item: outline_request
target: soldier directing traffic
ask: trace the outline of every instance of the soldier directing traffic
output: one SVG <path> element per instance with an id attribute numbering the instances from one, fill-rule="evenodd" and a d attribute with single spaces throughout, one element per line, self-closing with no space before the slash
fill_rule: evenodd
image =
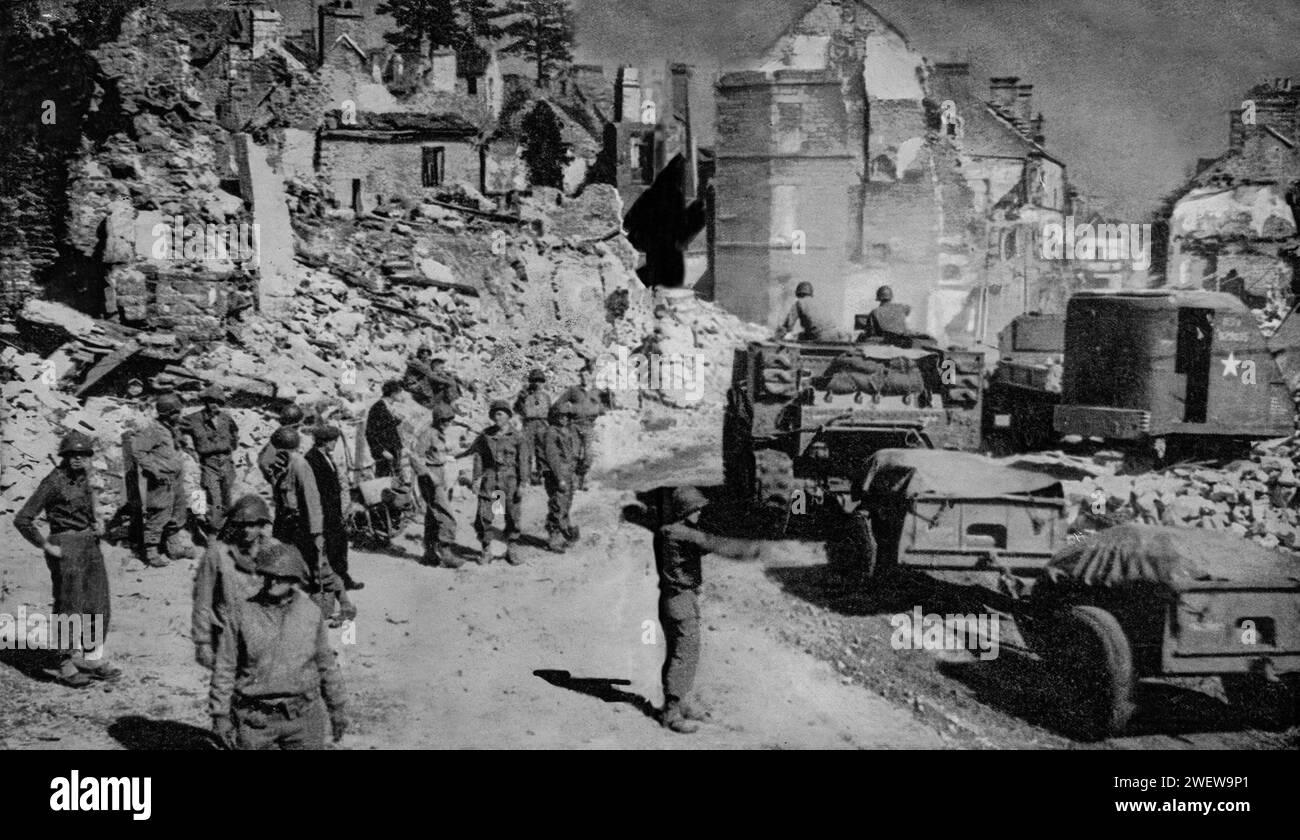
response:
<path id="1" fill-rule="evenodd" d="M 301 589 L 310 575 L 301 554 L 294 547 L 276 543 L 263 548 L 256 557 L 255 568 L 264 581 L 258 592 L 233 604 L 218 642 L 216 661 L 210 680 L 209 707 L 214 734 L 230 749 L 322 749 L 325 744 L 325 719 L 327 713 L 334 741 L 340 741 L 348 726 L 344 683 L 321 612 Z"/>
<path id="2" fill-rule="evenodd" d="M 14 526 L 27 541 L 43 550 L 53 586 L 53 612 L 62 627 L 69 626 L 69 616 L 79 617 L 70 626 L 81 628 L 79 638 L 60 640 L 60 660 L 56 678 L 64 685 L 81 688 L 90 684 L 91 678 L 112 679 L 120 675 L 120 670 L 108 662 L 104 648 L 110 617 L 109 583 L 99 543 L 100 532 L 89 474 L 94 443 L 83 433 L 73 431 L 63 438 L 59 447 L 60 464 L 47 475 L 14 518 Z M 42 535 L 34 521 L 43 513 L 49 530 L 48 537 Z"/>

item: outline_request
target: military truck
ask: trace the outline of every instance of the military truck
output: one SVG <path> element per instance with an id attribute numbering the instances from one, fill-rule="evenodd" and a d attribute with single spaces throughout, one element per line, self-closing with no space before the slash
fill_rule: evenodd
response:
<path id="1" fill-rule="evenodd" d="M 917 336 L 890 343 L 756 341 L 736 351 L 723 425 L 723 459 L 726 484 L 734 497 L 748 504 L 767 536 L 778 536 L 786 530 L 791 512 L 808 513 L 827 505 L 849 512 L 857 505 L 870 456 L 885 446 L 977 450 L 981 442 L 983 352 L 940 349 L 930 337 Z"/>
<path id="2" fill-rule="evenodd" d="M 1284 374 L 1250 310 L 1234 295 L 1199 290 L 1153 289 L 1116 292 L 1091 291 L 1074 294 L 1067 306 L 1062 398 L 1053 415 L 1057 433 L 1100 438 L 1150 450 L 1162 460 L 1174 460 L 1166 448 L 1286 436 L 1294 431 L 1294 413 Z"/>
<path id="3" fill-rule="evenodd" d="M 999 333 L 998 360 L 988 382 L 984 399 L 985 419 L 985 441 L 992 454 L 999 455 L 1047 448 L 1058 438 L 1053 427 L 1053 412 L 1060 401 L 1065 343 L 1065 317 L 1061 315 L 1030 313 L 1016 317 Z"/>

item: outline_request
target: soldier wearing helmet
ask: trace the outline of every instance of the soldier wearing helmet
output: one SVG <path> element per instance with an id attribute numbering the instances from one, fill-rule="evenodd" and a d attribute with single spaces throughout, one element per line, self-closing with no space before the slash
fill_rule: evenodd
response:
<path id="1" fill-rule="evenodd" d="M 272 472 L 277 456 L 277 447 L 269 440 L 258 455 L 258 463 L 259 469 L 269 485 L 274 485 L 276 477 Z M 303 409 L 295 404 L 290 404 L 282 409 L 279 416 L 280 425 L 276 431 L 291 429 L 297 432 L 303 423 L 304 415 Z"/>
<path id="2" fill-rule="evenodd" d="M 661 724 L 677 733 L 697 732 L 699 716 L 687 701 L 698 665 L 700 645 L 698 590 L 702 582 L 701 558 L 704 552 L 693 532 L 698 530 L 699 513 L 709 502 L 696 487 L 682 486 L 673 488 L 661 488 L 659 503 L 659 527 L 654 536 L 653 545 L 659 578 L 659 620 L 665 636 L 666 653 L 662 674 L 665 703 L 661 716 Z"/>
<path id="3" fill-rule="evenodd" d="M 445 474 L 452 459 L 445 431 L 455 416 L 454 411 L 449 405 L 435 404 L 431 410 L 430 425 L 420 437 L 414 450 L 410 455 L 412 470 L 416 477 L 417 487 L 426 506 L 423 540 L 424 554 L 422 561 L 425 565 L 456 568 L 465 562 L 454 550 L 456 523 L 450 505 L 451 487 Z"/>
<path id="4" fill-rule="evenodd" d="M 842 331 L 835 326 L 834 320 L 814 304 L 814 290 L 811 282 L 801 281 L 795 288 L 796 300 L 773 336 L 775 340 L 785 340 L 790 333 L 797 331 L 796 340 L 809 342 L 824 341 L 837 341 L 843 338 Z"/>
<path id="5" fill-rule="evenodd" d="M 217 642 L 231 605 L 251 596 L 261 588 L 261 579 L 255 568 L 255 558 L 260 550 L 273 541 L 268 532 L 272 519 L 269 507 L 258 495 L 248 494 L 237 500 L 224 515 L 224 528 L 208 546 L 197 570 L 193 590 L 192 623 L 192 640 L 195 645 L 195 660 L 206 668 L 213 667 Z"/>
<path id="6" fill-rule="evenodd" d="M 594 361 L 589 361 L 579 372 L 580 381 L 578 385 L 572 386 L 561 394 L 556 402 L 567 403 L 571 408 L 571 426 L 573 434 L 579 444 L 575 469 L 575 490 L 586 490 L 586 476 L 594 462 L 596 437 L 595 432 L 595 421 L 604 412 L 609 400 L 608 391 L 594 388 L 595 366 Z"/>
<path id="7" fill-rule="evenodd" d="M 107 661 L 104 644 L 111 612 L 108 578 L 99 544 L 102 528 L 98 520 L 90 477 L 93 442 L 87 435 L 74 430 L 63 438 L 59 446 L 60 464 L 47 474 L 14 518 L 14 527 L 31 544 L 42 549 L 50 572 L 54 594 L 54 616 L 93 616 L 101 620 L 82 621 L 80 638 L 60 640 L 60 661 L 56 679 L 65 685 L 80 688 L 88 686 L 93 678 L 110 679 L 120 676 L 120 670 Z M 43 514 L 49 530 L 48 536 L 42 535 L 34 520 Z"/>
<path id="8" fill-rule="evenodd" d="M 579 538 L 578 529 L 570 523 L 570 511 L 573 499 L 575 473 L 583 445 L 571 425 L 575 406 L 562 399 L 553 405 L 550 414 L 550 424 L 545 437 L 542 456 L 544 485 L 548 496 L 548 512 L 546 523 L 549 550 L 561 554 Z"/>
<path id="9" fill-rule="evenodd" d="M 301 554 L 294 547 L 276 543 L 261 548 L 255 559 L 255 568 L 263 583 L 255 593 L 232 603 L 218 641 L 216 660 L 210 681 L 209 706 L 213 729 L 219 740 L 230 749 L 323 749 L 327 715 L 334 741 L 340 741 L 347 728 L 345 685 L 320 611 L 300 588 L 311 575 Z"/>
<path id="10" fill-rule="evenodd" d="M 178 424 L 180 441 L 189 440 L 200 464 L 200 483 L 207 500 L 207 526 L 210 534 L 215 534 L 221 530 L 225 512 L 232 504 L 235 475 L 233 455 L 239 444 L 239 430 L 229 414 L 220 408 L 227 402 L 225 392 L 219 385 L 211 384 L 199 394 L 204 407 L 187 415 Z"/>
<path id="11" fill-rule="evenodd" d="M 522 488 L 530 475 L 523 444 L 511 421 L 512 412 L 509 403 L 503 399 L 491 402 L 489 413 L 492 423 L 477 438 L 468 450 L 474 457 L 472 483 L 477 488 L 478 504 L 474 526 L 481 548 L 479 563 L 483 565 L 490 563 L 490 535 L 497 506 L 504 507 L 505 525 L 506 559 L 512 566 L 519 563 L 514 547 L 520 536 Z"/>
<path id="12" fill-rule="evenodd" d="M 908 318 L 910 314 L 910 306 L 894 303 L 892 288 L 883 284 L 876 292 L 876 299 L 880 304 L 867 316 L 866 325 L 859 338 L 860 341 L 881 341 L 892 344 L 904 343 L 911 334 Z"/>
<path id="13" fill-rule="evenodd" d="M 141 528 L 143 559 L 147 566 L 164 567 L 173 559 L 197 556 L 197 551 L 183 530 L 188 517 L 189 498 L 184 485 L 178 426 L 182 404 L 175 394 L 162 394 L 156 402 L 157 421 L 146 425 L 128 439 L 128 481 L 140 491 L 143 524 Z"/>
<path id="14" fill-rule="evenodd" d="M 522 427 L 521 437 L 524 450 L 525 462 L 528 468 L 530 483 L 536 485 L 541 483 L 540 454 L 543 446 L 547 427 L 551 401 L 544 388 L 546 377 L 541 369 L 533 369 L 529 375 L 526 389 L 520 393 L 515 403 L 515 409 L 521 421 Z"/>

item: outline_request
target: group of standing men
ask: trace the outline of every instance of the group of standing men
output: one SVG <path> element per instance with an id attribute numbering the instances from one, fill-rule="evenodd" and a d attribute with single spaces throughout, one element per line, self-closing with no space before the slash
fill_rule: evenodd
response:
<path id="1" fill-rule="evenodd" d="M 473 455 L 473 473 L 459 475 L 457 482 L 473 489 L 478 500 L 473 526 L 481 548 L 477 560 L 486 566 L 493 559 L 490 547 L 495 516 L 504 514 L 505 559 L 512 564 L 520 563 L 516 548 L 521 535 L 521 505 L 525 486 L 543 484 L 548 495 L 548 549 L 561 553 L 579 537 L 579 531 L 568 519 L 575 489 L 585 489 L 586 477 L 592 463 L 595 419 L 605 410 L 601 395 L 591 388 L 591 367 L 583 370 L 580 384 L 569 388 L 553 401 L 544 388 L 546 378 L 543 371 L 535 368 L 513 405 L 505 400 L 494 400 L 489 407 L 490 425 L 483 429 L 468 448 L 458 452 L 448 441 L 448 428 L 456 419 L 455 397 L 461 392 L 454 376 L 446 372 L 443 359 L 433 357 L 422 348 L 408 366 L 405 379 L 384 384 L 381 397 L 368 412 L 365 433 L 366 443 L 376 465 L 376 476 L 393 476 L 405 481 L 401 455 L 406 450 L 420 496 L 426 506 L 423 563 L 457 568 L 466 562 L 455 550 L 456 521 L 450 505 L 453 485 L 447 473 L 457 459 Z M 399 422 L 389 402 L 405 388 L 430 414 L 430 425 L 409 450 L 402 441 Z"/>

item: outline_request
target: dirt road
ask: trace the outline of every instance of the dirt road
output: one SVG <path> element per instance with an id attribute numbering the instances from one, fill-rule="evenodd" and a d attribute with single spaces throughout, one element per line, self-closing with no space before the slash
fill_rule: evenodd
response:
<path id="1" fill-rule="evenodd" d="M 418 565 L 415 528 L 387 554 L 354 552 L 354 572 L 367 586 L 355 596 L 361 613 L 352 633 L 334 633 L 351 692 L 354 727 L 345 748 L 721 748 L 906 748 L 1071 747 L 1040 714 L 1033 690 L 1016 687 L 1032 666 L 1011 656 L 983 664 L 890 648 L 889 605 L 873 604 L 828 570 L 820 543 L 789 541 L 766 544 L 753 562 L 707 556 L 703 608 L 705 639 L 697 693 L 712 717 L 696 736 L 675 735 L 653 720 L 664 644 L 655 622 L 657 594 L 649 532 L 621 517 L 633 494 L 605 485 L 578 495 L 574 516 L 583 533 L 579 546 L 560 557 L 532 544 L 523 548 L 524 565 L 430 569 Z M 114 600 L 113 655 L 127 673 L 117 684 L 78 691 L 38 680 L 14 651 L 0 654 L 0 748 L 203 747 L 207 674 L 192 662 L 188 630 L 192 564 L 180 563 L 163 570 L 140 569 L 120 548 L 107 549 Z M 1154 731 L 1138 716 L 1133 736 L 1105 744 L 1114 747 L 1287 747 L 1295 734 L 1244 731 L 1210 694 L 1189 688 L 1147 694 L 1147 701 L 1182 703 L 1190 711 L 1176 733 Z M 48 608 L 49 582 L 38 552 L 24 545 L 3 520 L 0 553 L 0 613 Z M 540 490 L 530 490 L 525 503 L 525 532 L 541 534 L 545 500 Z M 471 551 L 470 500 L 460 501 L 460 543 Z"/>

